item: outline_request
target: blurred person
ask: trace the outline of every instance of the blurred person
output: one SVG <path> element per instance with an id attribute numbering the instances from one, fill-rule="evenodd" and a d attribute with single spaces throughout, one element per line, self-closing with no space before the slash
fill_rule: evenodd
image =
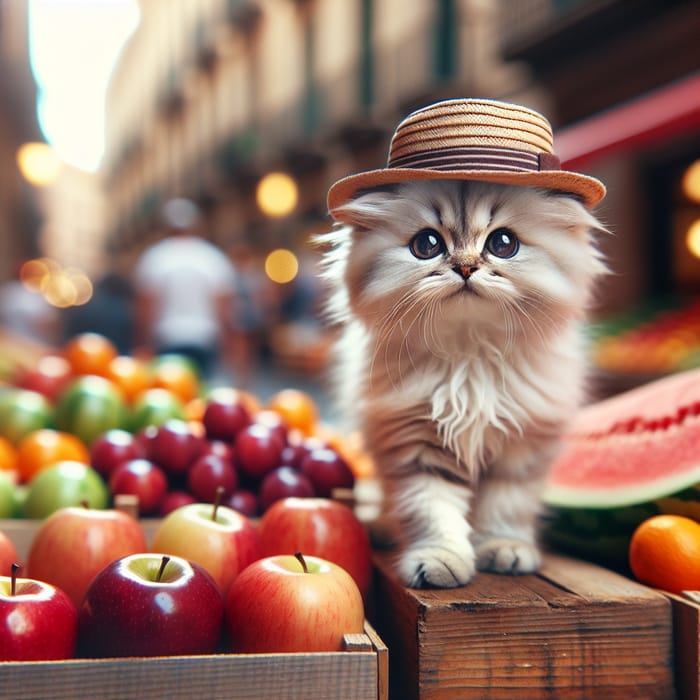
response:
<path id="1" fill-rule="evenodd" d="M 87 303 L 65 309 L 63 313 L 63 332 L 65 340 L 84 332 L 93 332 L 104 336 L 112 342 L 121 354 L 131 354 L 134 343 L 134 297 L 133 286 L 130 280 L 116 272 L 109 272 L 96 282 L 91 299 Z"/>
<path id="2" fill-rule="evenodd" d="M 245 386 L 258 368 L 259 361 L 265 358 L 268 330 L 278 319 L 277 300 L 269 279 L 265 274 L 262 261 L 256 256 L 251 246 L 243 242 L 237 242 L 229 250 L 229 255 L 235 270 L 236 277 L 234 285 L 230 324 L 228 355 L 231 361 L 233 371 L 239 386 Z"/>
<path id="3" fill-rule="evenodd" d="M 44 297 L 40 292 L 28 289 L 21 281 L 18 272 L 13 278 L 6 281 L 0 288 L 0 325 L 2 330 L 8 333 L 40 344 L 53 345 L 57 339 L 57 311 Z"/>
<path id="4" fill-rule="evenodd" d="M 228 326 L 236 274 L 226 254 L 214 245 L 196 234 L 202 221 L 198 209 L 190 200 L 174 199 L 165 204 L 163 210 L 163 222 L 170 235 L 148 248 L 137 263 L 134 275 L 136 298 L 136 320 L 137 342 L 158 354 L 177 353 L 189 357 L 197 366 L 204 378 L 211 377 L 218 365 L 222 340 Z"/>

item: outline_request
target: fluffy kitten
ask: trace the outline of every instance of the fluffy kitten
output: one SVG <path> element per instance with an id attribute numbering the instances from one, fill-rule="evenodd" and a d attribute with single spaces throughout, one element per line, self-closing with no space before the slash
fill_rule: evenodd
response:
<path id="1" fill-rule="evenodd" d="M 390 513 L 395 517 L 402 542 L 396 570 L 404 583 L 412 587 L 454 587 L 468 583 L 477 569 L 507 573 L 535 572 L 541 559 L 535 538 L 543 480 L 564 426 L 581 401 L 585 362 L 580 327 L 595 278 L 606 270 L 591 235 L 602 227 L 575 197 L 533 188 L 447 180 L 414 182 L 368 191 L 342 208 L 342 220 L 350 222 L 321 237 L 326 245 L 324 276 L 335 286 L 329 305 L 333 318 L 345 327 L 339 346 L 338 401 L 356 421 L 381 475 Z"/>

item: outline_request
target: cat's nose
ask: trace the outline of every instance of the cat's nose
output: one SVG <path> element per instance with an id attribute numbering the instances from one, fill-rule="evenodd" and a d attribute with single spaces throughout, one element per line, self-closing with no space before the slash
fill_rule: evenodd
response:
<path id="1" fill-rule="evenodd" d="M 464 264 L 462 265 L 456 265 L 453 269 L 456 273 L 460 275 L 465 281 L 475 272 L 479 269 L 477 264 Z"/>

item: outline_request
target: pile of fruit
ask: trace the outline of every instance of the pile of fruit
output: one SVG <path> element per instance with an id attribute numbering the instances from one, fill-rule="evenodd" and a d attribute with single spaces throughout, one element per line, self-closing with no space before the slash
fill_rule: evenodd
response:
<path id="1" fill-rule="evenodd" d="M 353 488 L 356 476 L 372 470 L 365 456 L 346 439 L 321 424 L 315 402 L 308 394 L 291 388 L 278 391 L 264 407 L 254 395 L 225 386 L 206 391 L 192 366 L 184 357 L 169 355 L 146 360 L 120 355 L 106 338 L 93 334 L 82 334 L 31 366 L 23 366 L 0 391 L 0 517 L 44 518 L 58 508 L 86 503 L 93 508 L 107 508 L 116 494 L 137 495 L 141 516 L 163 516 L 184 503 L 213 502 L 218 490 L 223 490 L 222 503 L 253 517 L 261 514 L 277 500 L 286 497 L 329 497 L 335 488 Z"/>
<path id="2" fill-rule="evenodd" d="M 319 498 L 286 498 L 275 503 L 257 522 L 226 506 L 195 503 L 175 508 L 158 526 L 149 547 L 142 522 L 116 509 L 94 510 L 82 507 L 60 508 L 42 522 L 33 537 L 24 566 L 17 565 L 18 555 L 12 540 L 0 530 L 0 570 L 9 572 L 0 578 L 0 661 L 48 660 L 86 657 L 159 656 L 234 652 L 239 653 L 339 651 L 343 648 L 344 635 L 364 632 L 364 601 L 370 587 L 371 561 L 369 540 L 364 527 L 350 508 L 334 500 Z"/>
<path id="3" fill-rule="evenodd" d="M 601 323 L 595 328 L 591 351 L 593 359 L 597 366 L 607 371 L 644 374 L 662 374 L 689 369 L 700 365 L 700 300 L 689 303 L 682 303 L 671 307 L 642 309 L 631 314 Z"/>
<path id="4" fill-rule="evenodd" d="M 372 568 L 368 533 L 351 508 L 329 498 L 335 489 L 353 489 L 357 476 L 369 474 L 367 459 L 351 442 L 321 424 L 316 405 L 309 395 L 291 388 L 278 391 L 265 405 L 249 393 L 229 387 L 205 388 L 187 359 L 172 355 L 145 360 L 120 355 L 103 336 L 85 333 L 33 362 L 20 363 L 0 389 L 0 517 L 18 516 L 40 520 L 23 563 L 10 537 L 0 530 L 0 660 L 53 659 L 96 656 L 142 656 L 228 652 L 276 652 L 338 650 L 345 634 L 362 633 Z M 135 495 L 140 516 L 158 516 L 161 520 L 142 520 L 114 508 L 117 495 Z"/>

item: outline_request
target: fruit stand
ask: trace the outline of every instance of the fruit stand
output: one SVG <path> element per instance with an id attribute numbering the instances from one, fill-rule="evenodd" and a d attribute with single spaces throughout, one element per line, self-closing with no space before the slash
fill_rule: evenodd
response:
<path id="1" fill-rule="evenodd" d="M 117 653 L 89 656 L 84 647 L 61 661 L 5 661 L 0 664 L 0 696 L 16 698 L 192 698 L 204 693 L 210 698 L 377 698 L 381 700 L 499 698 L 651 698 L 700 700 L 700 593 L 700 583 L 674 590 L 647 578 L 591 563 L 592 555 L 613 554 L 614 562 L 624 561 L 632 531 L 651 514 L 694 516 L 697 503 L 696 425 L 700 425 L 700 369 L 651 389 L 583 410 L 555 464 L 545 500 L 551 514 L 544 565 L 538 574 L 513 577 L 480 573 L 467 587 L 450 590 L 411 590 L 400 584 L 391 571 L 391 551 L 371 551 L 364 522 L 381 515 L 381 496 L 370 459 L 352 439 L 321 425 L 312 400 L 298 391 L 281 391 L 264 407 L 253 396 L 226 386 L 200 395 L 185 364 L 169 359 L 175 376 L 164 390 L 163 364 L 139 366 L 151 379 L 133 384 L 133 373 L 105 373 L 113 379 L 76 372 L 77 358 L 70 375 L 35 370 L 31 363 L 16 374 L 24 384 L 5 386 L 0 403 L 0 467 L 13 476 L 0 478 L 0 531 L 13 541 L 17 552 L 3 564 L 21 560 L 31 574 L 35 538 L 56 510 L 79 510 L 72 532 L 86 533 L 88 516 L 129 504 L 131 528 L 140 526 L 144 540 L 119 557 L 143 552 L 161 537 L 155 551 L 194 562 L 203 556 L 213 522 L 227 543 L 218 560 L 200 561 L 224 594 L 252 561 L 299 552 L 334 562 L 357 586 L 354 624 L 337 626 L 334 650 L 281 652 L 263 653 L 230 645 L 235 631 L 229 625 L 207 651 L 120 657 Z M 43 553 L 51 576 L 70 558 L 71 575 L 79 570 L 87 587 L 87 549 L 70 543 L 65 529 Z M 143 402 L 153 391 L 170 393 L 167 402 Z M 122 398 L 115 402 L 104 383 L 119 384 Z M 97 356 L 78 345 L 81 364 Z M 700 552 L 700 526 L 691 520 L 694 541 Z M 227 582 L 213 570 L 225 559 Z M 648 466 L 647 480 L 640 486 L 640 463 Z M 129 540 L 123 528 L 111 543 Z M 231 501 L 219 502 L 226 482 Z M 233 501 L 246 490 L 251 501 Z M 253 553 L 246 564 L 242 552 Z"/>
<path id="2" fill-rule="evenodd" d="M 0 682 L 5 696 L 16 698 L 163 698 L 192 698 L 205 691 L 209 698 L 366 698 L 393 699 L 558 698 L 570 700 L 587 698 L 689 700 L 700 698 L 700 604 L 690 597 L 662 593 L 606 568 L 550 552 L 539 575 L 508 577 L 482 573 L 468 586 L 455 590 L 416 590 L 404 588 L 390 572 L 391 551 L 376 552 L 372 594 L 365 634 L 347 637 L 347 651 L 309 654 L 221 654 L 200 656 L 114 659 L 79 659 L 51 662 L 0 663 Z M 0 520 L 0 529 L 9 533 L 23 555 L 40 522 L 36 521 Z M 160 521 L 148 518 L 141 523 L 150 539 Z"/>

